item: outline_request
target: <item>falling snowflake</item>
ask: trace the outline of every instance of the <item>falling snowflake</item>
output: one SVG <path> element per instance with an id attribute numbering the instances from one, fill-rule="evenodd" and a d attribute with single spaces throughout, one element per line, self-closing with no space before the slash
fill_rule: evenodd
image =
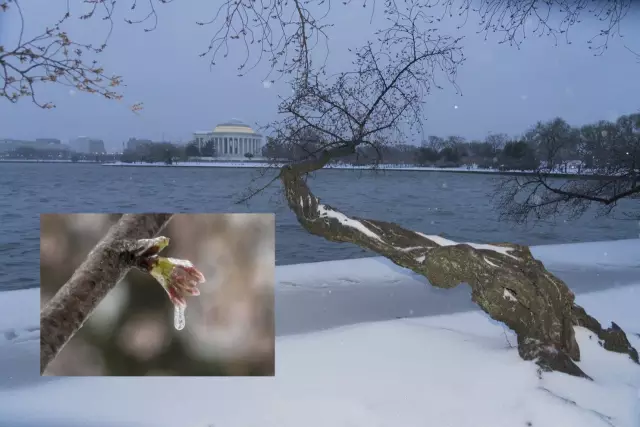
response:
<path id="1" fill-rule="evenodd" d="M 458 109 L 458 106 L 456 105 L 454 105 L 454 109 Z"/>
<path id="2" fill-rule="evenodd" d="M 273 81 L 263 81 L 263 87 L 267 89 L 270 88 L 273 83 Z"/>

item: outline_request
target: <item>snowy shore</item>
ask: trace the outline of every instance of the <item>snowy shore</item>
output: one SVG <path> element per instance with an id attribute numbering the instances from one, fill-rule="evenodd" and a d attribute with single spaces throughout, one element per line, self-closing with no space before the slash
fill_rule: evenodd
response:
<path id="1" fill-rule="evenodd" d="M 183 168 L 187 167 L 207 168 L 247 168 L 252 169 L 279 168 L 284 164 L 277 164 L 265 162 L 247 161 L 234 161 L 217 162 L 213 161 L 201 162 L 196 161 L 182 162 L 177 162 L 169 165 L 163 162 L 155 163 L 138 163 L 110 162 L 100 163 L 92 161 L 83 161 L 73 162 L 69 160 L 27 160 L 1 159 L 0 163 L 35 163 L 42 164 L 51 163 L 66 164 L 77 163 L 116 167 L 164 167 Z M 443 172 L 458 173 L 472 173 L 506 175 L 536 174 L 532 171 L 504 170 L 462 166 L 458 167 L 424 167 L 412 165 L 382 164 L 374 166 L 369 166 L 342 164 L 331 164 L 324 167 L 324 169 L 349 170 L 407 171 Z M 559 177 L 569 177 L 576 176 L 597 178 L 597 176 L 586 174 L 579 174 L 577 170 L 559 171 L 548 172 L 548 176 Z"/>
<path id="2" fill-rule="evenodd" d="M 0 426 L 25 427 L 45 426 L 264 427 L 354 427 L 473 426 L 588 427 L 595 426 L 638 427 L 640 423 L 640 369 L 625 356 L 604 351 L 585 329 L 576 328 L 583 356 L 578 365 L 596 379 L 592 382 L 553 372 L 539 378 L 534 364 L 519 359 L 513 334 L 474 308 L 465 285 L 449 291 L 431 288 L 425 279 L 378 257 L 276 267 L 277 350 L 276 378 L 39 378 L 38 331 L 39 290 L 0 292 L 0 386 Z M 617 241 L 532 247 L 533 254 L 577 292 L 577 302 L 606 325 L 613 320 L 628 331 L 631 342 L 640 349 L 640 313 L 637 309 L 640 296 L 640 239 Z"/>
<path id="3" fill-rule="evenodd" d="M 371 170 L 394 171 L 421 171 L 454 172 L 477 173 L 502 174 L 532 174 L 535 172 L 529 171 L 507 171 L 495 169 L 486 169 L 475 167 L 459 166 L 461 167 L 433 167 L 409 165 L 385 164 L 380 164 L 375 166 L 365 165 L 335 164 L 328 164 L 323 169 L 354 170 Z M 278 164 L 263 162 L 197 162 L 177 162 L 170 165 L 163 163 L 129 163 L 119 162 L 101 163 L 105 166 L 134 167 L 203 167 L 226 168 L 253 168 L 257 169 L 268 168 L 280 168 L 284 164 Z M 571 170 L 566 172 L 556 171 L 549 174 L 553 176 L 574 176 L 578 175 L 577 170 Z"/>

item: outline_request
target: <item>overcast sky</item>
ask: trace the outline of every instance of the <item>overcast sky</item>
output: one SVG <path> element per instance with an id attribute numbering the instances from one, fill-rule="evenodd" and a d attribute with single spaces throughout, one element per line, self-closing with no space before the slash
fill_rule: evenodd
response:
<path id="1" fill-rule="evenodd" d="M 56 102 L 55 110 L 41 110 L 25 99 L 15 105 L 0 99 L 0 138 L 32 139 L 40 137 L 55 137 L 64 140 L 82 135 L 105 139 L 108 149 L 115 150 L 130 137 L 187 141 L 194 131 L 210 130 L 219 123 L 236 117 L 250 124 L 263 124 L 276 118 L 277 94 L 288 90 L 283 80 L 266 89 L 263 84 L 266 68 L 258 68 L 245 77 L 237 77 L 236 68 L 242 58 L 236 50 L 210 70 L 209 59 L 197 56 L 207 47 L 214 28 L 195 25 L 195 21 L 210 18 L 215 9 L 206 0 L 175 0 L 172 4 L 158 6 L 159 24 L 155 31 L 145 33 L 142 26 L 130 26 L 121 21 L 125 15 L 135 18 L 127 9 L 128 0 L 120 0 L 115 29 L 107 50 L 99 57 L 108 72 L 124 76 L 126 85 L 124 102 L 111 101 L 52 85 L 38 87 L 40 100 Z M 497 44 L 498 36 L 484 42 L 484 35 L 477 35 L 473 20 L 461 30 L 456 30 L 456 22 L 441 23 L 441 31 L 452 36 L 464 35 L 463 45 L 467 59 L 459 72 L 458 83 L 462 91 L 461 96 L 449 85 L 427 98 L 425 135 L 459 135 L 468 138 L 483 138 L 489 132 L 503 132 L 514 135 L 520 134 L 537 121 L 561 116 L 575 126 L 640 110 L 640 64 L 619 39 L 613 40 L 603 56 L 594 56 L 585 42 L 601 29 L 586 18 L 584 23 L 571 29 L 571 46 L 561 40 L 556 48 L 553 37 L 528 38 L 520 48 Z M 329 30 L 331 67 L 337 69 L 349 66 L 348 46 L 355 47 L 372 36 L 375 25 L 369 24 L 369 14 L 356 4 L 346 7 L 337 1 L 330 19 L 336 25 Z M 28 33 L 40 30 L 60 16 L 65 0 L 31 0 L 23 5 Z M 78 39 L 98 42 L 106 29 L 104 22 L 94 19 L 89 22 L 72 22 L 71 34 Z M 640 50 L 640 13 L 635 11 L 627 17 L 622 29 L 630 46 Z M 14 15 L 0 13 L 0 44 L 10 45 L 16 36 L 19 22 Z M 144 110 L 138 114 L 131 113 L 128 105 L 144 101 Z M 140 15 L 146 3 L 139 2 Z M 71 0 L 71 4 L 80 5 L 80 0 Z"/>

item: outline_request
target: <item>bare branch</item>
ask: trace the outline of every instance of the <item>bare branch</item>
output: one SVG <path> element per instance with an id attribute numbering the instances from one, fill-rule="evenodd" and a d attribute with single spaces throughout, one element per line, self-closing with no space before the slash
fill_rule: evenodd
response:
<path id="1" fill-rule="evenodd" d="M 79 91 L 98 94 L 108 99 L 122 99 L 116 88 L 122 84 L 121 76 L 107 76 L 96 60 L 92 60 L 86 56 L 100 53 L 106 46 L 106 42 L 97 48 L 89 44 L 78 43 L 71 40 L 62 25 L 71 17 L 68 2 L 66 11 L 60 19 L 51 27 L 46 28 L 44 32 L 28 39 L 24 38 L 24 16 L 19 0 L 7 0 L 0 8 L 0 13 L 10 13 L 15 9 L 20 19 L 20 27 L 18 41 L 14 47 L 0 45 L 0 97 L 14 103 L 25 97 L 30 98 L 34 104 L 42 108 L 52 108 L 56 106 L 49 102 L 42 102 L 36 97 L 35 88 L 40 83 L 51 82 L 67 86 Z M 79 19 L 88 19 L 94 12 L 83 15 Z"/>
<path id="2" fill-rule="evenodd" d="M 610 1 L 590 0 L 525 0 L 521 1 L 501 0 L 434 0 L 433 5 L 441 5 L 445 7 L 444 15 L 465 16 L 465 23 L 470 12 L 480 14 L 480 33 L 484 33 L 486 38 L 489 33 L 502 33 L 504 38 L 498 43 L 508 43 L 519 48 L 528 35 L 553 37 L 557 43 L 561 36 L 570 44 L 569 35 L 571 27 L 582 22 L 585 18 L 591 17 L 601 25 L 599 31 L 588 41 L 589 47 L 597 56 L 603 54 L 612 38 L 616 36 L 623 37 L 620 26 L 634 4 L 631 0 L 614 0 Z"/>
<path id="3" fill-rule="evenodd" d="M 565 124 L 558 126 L 558 119 L 545 124 L 540 122 L 527 136 L 528 142 L 536 148 L 544 160 L 534 175 L 506 177 L 497 185 L 495 199 L 501 218 L 523 224 L 530 219 L 540 220 L 562 214 L 575 218 L 583 214 L 592 206 L 599 208 L 599 215 L 610 214 L 622 200 L 640 200 L 640 113 L 620 117 L 615 123 L 601 122 L 578 129 L 571 129 Z M 552 173 L 560 171 L 566 160 L 574 160 L 579 157 L 582 177 L 559 179 L 553 177 Z M 640 218 L 640 211 L 636 210 L 634 216 Z"/>
<path id="4" fill-rule="evenodd" d="M 315 140 L 313 150 L 307 154 L 308 160 L 296 166 L 305 168 L 309 172 L 325 165 L 333 158 L 356 153 L 356 148 L 361 145 L 369 145 L 379 152 L 380 146 L 392 142 L 413 131 L 421 129 L 422 117 L 422 103 L 426 95 L 434 88 L 439 88 L 435 78 L 441 73 L 455 86 L 456 69 L 464 60 L 459 44 L 460 40 L 437 35 L 432 29 L 422 29 L 429 19 L 420 5 L 411 3 L 401 11 L 391 2 L 384 11 L 391 21 L 390 27 L 377 32 L 378 43 L 369 43 L 354 52 L 353 70 L 326 77 L 322 72 L 296 78 L 294 82 L 294 94 L 280 102 L 279 111 L 285 118 L 270 125 L 269 129 L 279 144 L 303 147 L 310 140 Z"/>

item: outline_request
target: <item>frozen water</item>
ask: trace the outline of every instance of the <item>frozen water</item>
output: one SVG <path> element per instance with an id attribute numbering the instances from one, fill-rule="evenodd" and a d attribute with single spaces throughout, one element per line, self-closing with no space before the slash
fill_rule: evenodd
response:
<path id="1" fill-rule="evenodd" d="M 174 308 L 174 326 L 176 330 L 183 330 L 186 324 L 185 312 L 185 308 L 184 307 L 179 305 L 175 305 Z"/>

